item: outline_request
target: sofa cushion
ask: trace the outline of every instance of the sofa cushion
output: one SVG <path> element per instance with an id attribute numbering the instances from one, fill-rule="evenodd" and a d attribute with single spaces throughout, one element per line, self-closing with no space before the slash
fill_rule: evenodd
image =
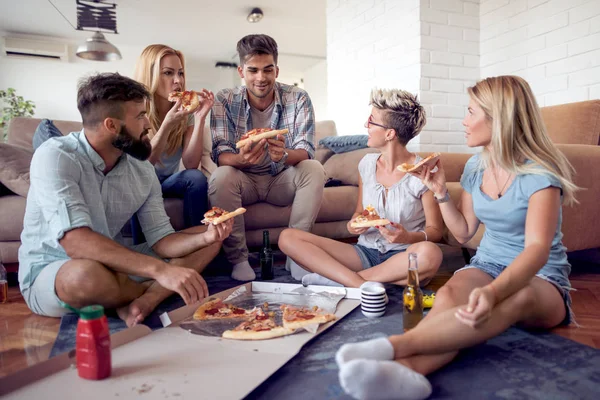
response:
<path id="1" fill-rule="evenodd" d="M 600 100 L 591 100 L 579 102 L 545 107 L 541 108 L 541 113 L 549 135 L 552 141 L 557 144 L 577 144 L 600 145 Z"/>
<path id="2" fill-rule="evenodd" d="M 36 118 L 16 117 L 11 120 L 9 124 L 7 141 L 8 143 L 28 148 L 32 147 L 32 141 L 34 133 L 41 121 L 41 119 Z M 81 131 L 82 127 L 81 122 L 73 121 L 54 120 L 53 123 L 60 132 L 64 135 L 74 132 Z"/>
<path id="3" fill-rule="evenodd" d="M 0 182 L 10 190 L 15 193 L 21 196 L 26 197 L 30 185 L 29 180 L 29 171 L 31 160 L 33 155 L 33 151 L 23 147 L 0 143 Z"/>
<path id="4" fill-rule="evenodd" d="M 64 135 L 61 132 L 54 124 L 51 120 L 47 119 L 42 119 L 42 120 L 36 129 L 33 136 L 32 142 L 32 146 L 34 151 L 43 143 L 47 140 L 52 137 L 60 137 Z"/>
<path id="5" fill-rule="evenodd" d="M 360 161 L 366 154 L 379 152 L 378 150 L 367 148 L 345 153 L 332 155 L 325 163 L 324 167 L 327 177 L 333 179 L 339 180 L 343 183 L 341 184 L 358 186 L 358 165 Z"/>
<path id="6" fill-rule="evenodd" d="M 9 241 L 19 241 L 23 225 L 26 203 L 26 198 L 18 195 L 13 194 L 0 197 L 0 242 Z"/>

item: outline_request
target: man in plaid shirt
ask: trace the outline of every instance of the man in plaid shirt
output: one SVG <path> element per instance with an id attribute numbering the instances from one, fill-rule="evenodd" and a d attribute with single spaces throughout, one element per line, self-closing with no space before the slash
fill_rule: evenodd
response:
<path id="1" fill-rule="evenodd" d="M 222 90 L 217 94 L 211 115 L 211 130 L 213 142 L 212 157 L 219 167 L 212 173 L 209 184 L 209 198 L 212 205 L 230 210 L 262 201 L 279 206 L 293 205 L 288 226 L 306 231 L 311 230 L 321 205 L 325 175 L 322 165 L 314 159 L 314 111 L 308 94 L 300 88 L 275 82 L 279 72 L 277 64 L 278 50 L 274 39 L 266 35 L 247 35 L 238 42 L 237 49 L 240 58 L 239 75 L 245 81 L 245 86 Z M 249 264 L 245 235 L 244 216 L 237 216 L 231 234 L 223 243 L 225 254 L 233 266 L 232 278 L 243 281 L 253 280 L 256 276 Z M 245 132 L 257 128 L 288 129 L 290 133 L 236 149 L 235 144 Z"/>

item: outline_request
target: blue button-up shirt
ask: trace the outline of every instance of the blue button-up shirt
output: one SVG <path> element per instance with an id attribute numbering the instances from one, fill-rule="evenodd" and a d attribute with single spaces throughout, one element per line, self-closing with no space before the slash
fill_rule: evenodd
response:
<path id="1" fill-rule="evenodd" d="M 287 128 L 289 132 L 285 137 L 286 148 L 306 150 L 310 159 L 314 158 L 314 135 L 315 129 L 314 112 L 311 100 L 306 91 L 297 87 L 276 82 L 274 89 L 274 98 L 275 104 L 270 125 L 270 129 L 283 129 Z M 211 114 L 211 129 L 213 145 L 212 154 L 213 161 L 218 164 L 219 155 L 225 152 L 238 153 L 235 144 L 243 134 L 253 129 L 250 106 L 245 85 L 231 89 L 224 89 L 217 94 Z M 270 174 L 274 176 L 289 166 L 283 163 L 271 161 Z"/>
<path id="2" fill-rule="evenodd" d="M 161 187 L 151 163 L 139 160 L 124 154 L 108 174 L 104 175 L 105 164 L 102 158 L 90 145 L 83 131 L 59 138 L 51 138 L 35 151 L 30 170 L 30 183 L 19 252 L 19 280 L 22 291 L 29 288 L 44 267 L 55 261 L 70 259 L 58 241 L 70 230 L 86 226 L 98 233 L 124 244 L 120 232 L 136 211 L 149 246 L 174 232 L 164 208 Z"/>

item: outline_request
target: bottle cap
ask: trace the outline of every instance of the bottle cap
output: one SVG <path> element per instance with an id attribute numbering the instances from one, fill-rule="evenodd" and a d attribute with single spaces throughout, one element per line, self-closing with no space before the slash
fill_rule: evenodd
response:
<path id="1" fill-rule="evenodd" d="M 84 320 L 92 320 L 100 318 L 104 315 L 104 310 L 103 306 L 99 305 L 90 305 L 92 306 L 87 306 L 80 309 L 79 312 L 80 318 Z"/>

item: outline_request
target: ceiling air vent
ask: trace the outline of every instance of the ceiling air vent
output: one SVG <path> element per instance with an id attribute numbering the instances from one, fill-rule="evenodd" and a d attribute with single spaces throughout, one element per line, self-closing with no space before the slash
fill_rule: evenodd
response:
<path id="1" fill-rule="evenodd" d="M 9 37 L 5 37 L 2 51 L 3 55 L 10 57 L 21 57 L 45 59 L 52 59 L 64 61 L 68 61 L 68 45 L 61 43 L 49 41 L 29 39 Z"/>

